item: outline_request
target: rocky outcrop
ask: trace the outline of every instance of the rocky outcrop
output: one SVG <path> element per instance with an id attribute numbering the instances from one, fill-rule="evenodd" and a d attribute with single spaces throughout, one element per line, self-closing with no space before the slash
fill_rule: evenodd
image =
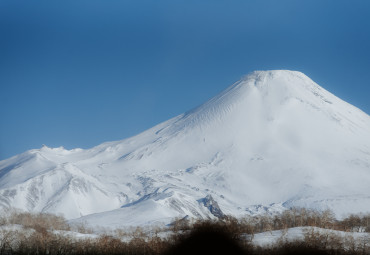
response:
<path id="1" fill-rule="evenodd" d="M 213 198 L 211 195 L 208 195 L 204 198 L 199 200 L 199 202 L 203 204 L 214 216 L 220 219 L 226 218 L 225 217 L 225 215 L 220 208 L 218 204 Z"/>

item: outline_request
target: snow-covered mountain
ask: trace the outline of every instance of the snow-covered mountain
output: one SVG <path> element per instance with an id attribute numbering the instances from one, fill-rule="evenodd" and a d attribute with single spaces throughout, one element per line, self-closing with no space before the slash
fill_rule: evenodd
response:
<path id="1" fill-rule="evenodd" d="M 160 124 L 138 135 L 121 141 L 107 142 L 87 150 L 44 147 L 32 150 L 0 162 L 0 206 L 20 208 L 29 211 L 62 213 L 69 219 L 78 219 L 92 224 L 114 226 L 145 224 L 161 221 L 168 222 L 175 217 L 219 217 L 225 214 L 237 216 L 268 211 L 278 211 L 287 207 L 298 206 L 322 209 L 331 208 L 339 217 L 351 212 L 370 212 L 370 118 L 366 113 L 334 96 L 300 72 L 280 70 L 276 71 L 257 71 L 248 75 L 199 107 Z"/>

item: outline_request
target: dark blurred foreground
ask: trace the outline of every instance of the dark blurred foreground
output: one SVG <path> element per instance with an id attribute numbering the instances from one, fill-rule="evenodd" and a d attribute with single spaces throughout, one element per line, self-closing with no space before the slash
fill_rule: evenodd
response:
<path id="1" fill-rule="evenodd" d="M 198 255 L 211 254 L 215 255 L 220 254 L 234 254 L 239 255 L 248 254 L 246 247 L 243 247 L 240 241 L 233 239 L 231 235 L 226 231 L 219 226 L 208 225 L 206 226 L 202 226 L 197 229 L 193 231 L 188 235 L 181 237 L 179 241 L 164 254 L 169 255 L 182 255 L 189 254 Z"/>
<path id="2" fill-rule="evenodd" d="M 370 249 L 366 252 L 357 250 L 343 249 L 343 246 L 339 247 L 331 246 L 325 247 L 303 241 L 297 241 L 289 243 L 283 243 L 269 247 L 255 247 L 248 242 L 242 239 L 236 239 L 234 233 L 229 232 L 227 228 L 223 228 L 219 225 L 205 223 L 205 224 L 194 229 L 190 234 L 182 236 L 175 244 L 164 253 L 164 255 L 186 255 L 184 254 L 201 255 L 209 254 L 216 255 L 220 254 L 241 255 L 281 255 L 300 254 L 305 255 L 314 254 L 322 255 L 359 254 L 370 254 Z"/>

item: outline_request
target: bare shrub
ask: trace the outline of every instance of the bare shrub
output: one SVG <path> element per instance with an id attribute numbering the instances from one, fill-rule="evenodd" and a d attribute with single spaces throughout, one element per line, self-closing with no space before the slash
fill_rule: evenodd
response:
<path id="1" fill-rule="evenodd" d="M 38 231 L 55 230 L 70 230 L 70 226 L 67 223 L 64 217 L 46 213 L 38 213 L 20 212 L 15 210 L 9 215 L 8 222 L 11 224 L 18 224 L 23 226 L 26 228 L 32 228 Z"/>
<path id="2" fill-rule="evenodd" d="M 0 232 L 0 254 L 10 254 L 15 250 L 18 245 L 18 241 L 20 236 L 20 234 L 18 231 L 14 230 L 9 230 L 1 229 Z"/>
<path id="3" fill-rule="evenodd" d="M 82 234 L 93 234 L 94 232 L 92 228 L 88 227 L 86 223 L 78 222 L 80 223 L 74 223 L 70 225 L 70 230 L 72 230 Z"/>
<path id="4" fill-rule="evenodd" d="M 241 249 L 243 253 L 256 254 L 370 254 L 370 237 L 364 234 L 357 234 L 358 238 L 350 234 L 341 236 L 328 229 L 362 232 L 369 229 L 370 215 L 352 215 L 340 221 L 335 220 L 334 215 L 331 211 L 317 211 L 309 209 L 293 208 L 280 214 L 271 215 L 247 216 L 240 219 L 228 216 L 220 220 L 200 220 L 194 221 L 187 218 L 176 219 L 169 228 L 154 227 L 150 229 L 139 227 L 109 231 L 99 237 L 89 239 L 85 238 L 75 238 L 56 230 L 73 230 L 90 235 L 93 231 L 82 223 L 69 226 L 63 217 L 50 214 L 32 213 L 10 210 L 0 216 L 0 254 L 46 254 L 50 255 L 57 254 L 97 254 L 142 254 L 159 255 L 166 251 L 173 251 L 174 247 L 182 247 L 187 251 L 192 252 L 180 244 L 200 244 L 197 239 L 208 233 L 213 237 L 201 240 L 208 242 L 203 252 L 214 252 L 225 251 L 223 246 L 217 246 L 217 240 L 227 240 Z M 277 244 L 269 247 L 252 247 L 251 243 L 255 233 L 282 229 L 282 235 Z M 289 240 L 285 235 L 290 227 L 313 226 L 305 231 L 303 240 Z M 172 231 L 172 235 L 162 235 L 164 231 Z M 19 226 L 6 226 L 13 223 Z M 227 239 L 216 239 L 223 237 Z"/>

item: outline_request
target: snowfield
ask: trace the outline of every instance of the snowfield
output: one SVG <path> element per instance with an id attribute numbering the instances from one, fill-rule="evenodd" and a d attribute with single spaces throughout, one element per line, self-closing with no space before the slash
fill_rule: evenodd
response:
<path id="1" fill-rule="evenodd" d="M 339 219 L 351 213 L 370 212 L 370 117 L 359 109 L 343 101 L 318 85 L 301 72 L 279 70 L 274 71 L 258 71 L 251 73 L 199 107 L 171 119 L 133 137 L 119 141 L 107 142 L 87 150 L 43 147 L 25 152 L 0 162 L 0 207 L 13 207 L 32 212 L 45 212 L 62 214 L 73 222 L 84 222 L 92 226 L 101 226 L 115 228 L 133 225 L 167 224 L 176 217 L 213 218 L 218 217 L 203 201 L 207 196 L 213 199 L 223 214 L 238 216 L 280 212 L 289 207 L 304 207 L 318 209 L 332 209 Z"/>
<path id="2" fill-rule="evenodd" d="M 279 243 L 287 243 L 297 241 L 304 241 L 305 234 L 312 232 L 317 233 L 324 235 L 334 235 L 338 236 L 344 240 L 347 237 L 353 237 L 355 241 L 360 241 L 365 239 L 370 240 L 370 233 L 346 232 L 333 230 L 314 227 L 294 227 L 296 228 L 291 228 L 283 230 L 279 230 L 268 232 L 259 233 L 254 235 L 252 239 L 252 244 L 255 246 L 265 247 L 270 246 L 279 245 Z"/>

